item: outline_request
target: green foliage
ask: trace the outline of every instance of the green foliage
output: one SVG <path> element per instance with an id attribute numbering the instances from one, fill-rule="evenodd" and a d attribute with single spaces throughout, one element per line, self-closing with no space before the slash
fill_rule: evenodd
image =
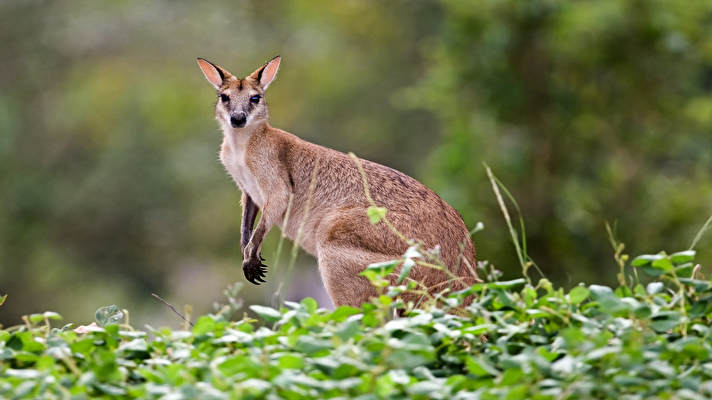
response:
<path id="1" fill-rule="evenodd" d="M 386 216 L 387 211 L 384 207 L 369 206 L 367 209 L 367 215 L 371 224 L 376 224 L 379 222 Z"/>
<path id="2" fill-rule="evenodd" d="M 484 160 L 513 188 L 527 222 L 530 257 L 557 283 L 605 278 L 615 283 L 614 265 L 600 263 L 609 256 L 603 222 L 617 221 L 616 235 L 638 252 L 687 246 L 699 221 L 712 213 L 712 158 L 708 149 L 712 148 L 712 93 L 710 89 L 712 65 L 712 2 L 704 0 L 678 1 L 636 0 L 575 1 L 563 0 L 441 0 L 443 18 L 440 30 L 422 50 L 429 63 L 427 74 L 399 97 L 416 108 L 430 111 L 438 117 L 444 140 L 429 159 L 426 181 L 455 206 L 468 222 L 480 220 L 491 226 L 500 219 L 498 207 L 491 201 L 480 163 Z M 487 252 L 487 258 L 510 266 L 504 273 L 516 273 L 505 229 L 497 227 L 477 239 L 477 246 Z M 712 254 L 712 241 L 698 242 L 705 255 Z M 576 268 L 558 269 L 561 260 Z"/>
<path id="3" fill-rule="evenodd" d="M 197 2 L 168 9 L 134 1 L 90 8 L 58 2 L 11 2 L 0 5 L 8 40 L 0 44 L 5 79 L 0 84 L 0 187 L 4 188 L 0 213 L 0 279 L 12 302 L 0 296 L 0 321 L 13 324 L 21 313 L 55 306 L 74 319 L 91 315 L 95 302 L 147 304 L 152 290 L 177 293 L 188 302 L 207 304 L 206 293 L 216 293 L 214 282 L 231 281 L 239 273 L 236 190 L 214 158 L 220 140 L 209 107 L 214 97 L 192 61 L 203 55 L 243 73 L 279 52 L 286 62 L 269 95 L 274 124 L 316 142 L 383 162 L 413 174 L 420 167 L 427 181 L 470 222 L 482 220 L 495 229 L 477 237 L 478 254 L 514 266 L 507 233 L 496 225 L 501 208 L 492 201 L 480 161 L 486 161 L 516 190 L 513 197 L 501 186 L 500 200 L 523 199 L 508 225 L 524 274 L 534 259 L 551 279 L 532 284 L 529 276 L 499 282 L 502 273 L 486 262 L 480 264 L 486 282 L 440 300 L 439 307 L 413 313 L 407 318 L 391 320 L 392 310 L 406 306 L 396 296 L 413 288 L 407 278 L 416 256 L 372 266 L 363 273 L 384 293 L 361 309 L 342 307 L 328 313 L 309 299 L 278 309 L 255 305 L 248 308 L 261 319 L 230 320 L 243 305 L 236 285 L 225 291 L 230 303 L 196 319 L 193 328 L 135 331 L 128 323 L 128 314 L 114 305 L 97 311 L 97 326 L 53 328 L 60 316 L 51 312 L 29 314 L 22 325 L 0 330 L 0 398 L 84 397 L 169 398 L 355 397 L 372 398 L 712 398 L 710 351 L 712 291 L 688 251 L 645 255 L 628 262 L 615 234 L 635 249 L 686 248 L 694 221 L 711 214 L 712 32 L 710 1 L 442 0 L 438 2 L 308 2 L 218 1 L 206 7 Z M 602 238 L 603 220 L 619 221 L 610 230 L 618 271 Z M 617 281 L 620 286 L 578 285 L 567 292 L 554 286 L 567 281 Z M 691 245 L 709 258 L 711 242 L 700 240 L 704 227 Z M 374 224 L 387 221 L 386 211 L 375 207 L 367 214 Z M 457 307 L 458 297 L 477 296 L 468 308 Z M 384 275 L 393 273 L 399 286 L 390 287 Z M 525 243 L 521 215 L 529 221 Z M 521 232 L 512 236 L 519 216 Z"/>
<path id="4" fill-rule="evenodd" d="M 262 320 L 247 318 L 230 322 L 221 315 L 201 315 L 192 330 L 150 329 L 146 333 L 118 323 L 121 311 L 114 305 L 97 310 L 97 322 L 106 322 L 103 326 L 51 328 L 50 320 L 60 318 L 55 312 L 30 316 L 24 325 L 0 331 L 0 397 L 15 398 L 59 397 L 184 398 L 343 398 L 490 399 L 663 398 L 696 399 L 712 397 L 712 337 L 712 281 L 700 279 L 686 267 L 694 262 L 694 250 L 675 253 L 638 256 L 630 264 L 656 278 L 645 287 L 639 282 L 615 289 L 602 285 L 576 286 L 567 293 L 542 279 L 535 287 L 523 279 L 482 283 L 442 299 L 442 307 L 413 311 L 406 318 L 390 319 L 397 302 L 385 301 L 397 296 L 392 290 L 360 309 L 346 306 L 330 311 L 318 308 L 314 299 L 286 303 L 281 310 L 255 305 L 250 307 Z M 370 266 L 373 282 L 394 271 L 394 262 Z M 477 295 L 471 304 L 462 308 L 460 300 L 471 294 Z"/>

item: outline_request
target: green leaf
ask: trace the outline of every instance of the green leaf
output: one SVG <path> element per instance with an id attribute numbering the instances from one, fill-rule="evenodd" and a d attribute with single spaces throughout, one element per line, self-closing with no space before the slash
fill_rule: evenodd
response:
<path id="1" fill-rule="evenodd" d="M 682 323 L 682 316 L 679 312 L 675 311 L 662 311 L 653 315 L 652 318 L 651 327 L 656 331 L 662 333 L 672 330 Z"/>
<path id="2" fill-rule="evenodd" d="M 121 374 L 119 370 L 115 352 L 111 350 L 103 348 L 96 348 L 90 358 L 92 365 L 92 371 L 96 375 L 97 379 L 103 382 L 115 382 L 121 380 Z"/>
<path id="3" fill-rule="evenodd" d="M 504 281 L 492 282 L 486 284 L 487 287 L 494 289 L 513 289 L 524 285 L 528 282 L 523 277 L 518 279 L 508 281 Z"/>
<path id="4" fill-rule="evenodd" d="M 34 369 L 8 369 L 3 372 L 8 376 L 15 377 L 23 379 L 34 380 L 38 379 L 42 376 L 41 372 Z"/>
<path id="5" fill-rule="evenodd" d="M 264 320 L 267 322 L 274 322 L 278 321 L 281 317 L 281 313 L 274 309 L 269 307 L 257 305 L 251 305 L 249 308 L 253 311 Z"/>
<path id="6" fill-rule="evenodd" d="M 571 304 L 578 304 L 582 302 L 588 298 L 591 292 L 586 288 L 582 286 L 576 286 L 569 294 L 569 300 Z"/>
<path id="7" fill-rule="evenodd" d="M 114 385 L 107 384 L 101 383 L 95 383 L 94 386 L 99 389 L 103 393 L 113 397 L 116 396 L 122 396 L 126 394 L 126 390 L 118 386 Z"/>
<path id="8" fill-rule="evenodd" d="M 645 296 L 647 293 L 646 289 L 639 283 L 634 287 L 634 290 L 633 290 L 636 296 Z"/>
<path id="9" fill-rule="evenodd" d="M 468 356 L 465 361 L 467 370 L 472 374 L 479 377 L 490 376 L 496 376 L 500 373 L 491 364 L 482 357 Z"/>
<path id="10" fill-rule="evenodd" d="M 372 206 L 368 207 L 367 212 L 368 217 L 371 224 L 376 224 L 380 222 L 383 218 L 385 218 L 387 212 L 386 208 L 380 207 L 379 207 Z"/>
<path id="11" fill-rule="evenodd" d="M 87 339 L 76 341 L 70 344 L 70 348 L 72 352 L 84 355 L 88 355 L 93 348 L 94 344 L 94 340 L 91 338 L 87 338 Z"/>
<path id="12" fill-rule="evenodd" d="M 673 271 L 674 267 L 669 258 L 665 257 L 663 257 L 653 261 L 653 262 L 651 266 L 658 269 L 662 270 L 666 272 L 670 272 Z"/>
<path id="13" fill-rule="evenodd" d="M 0 347 L 0 360 L 9 360 L 15 358 L 15 352 L 10 348 Z"/>
<path id="14" fill-rule="evenodd" d="M 678 321 L 671 319 L 658 319 L 660 320 L 655 320 L 651 323 L 651 327 L 657 332 L 661 333 L 665 333 L 672 330 L 678 326 Z"/>
<path id="15" fill-rule="evenodd" d="M 2 306 L 6 300 L 8 295 L 6 294 L 1 296 L 0 297 L 0 306 Z"/>
<path id="16" fill-rule="evenodd" d="M 540 279 L 537 286 L 543 289 L 548 293 L 552 293 L 553 291 L 553 285 L 548 279 L 544 278 Z"/>
<path id="17" fill-rule="evenodd" d="M 121 351 L 145 352 L 148 351 L 148 347 L 147 343 L 144 339 L 138 338 L 121 344 L 117 350 Z"/>
<path id="18" fill-rule="evenodd" d="M 708 290 L 712 287 L 712 282 L 704 280 L 695 279 L 687 278 L 680 278 L 679 281 L 686 285 L 692 286 L 696 291 L 701 292 Z"/>
<path id="19" fill-rule="evenodd" d="M 216 321 L 210 316 L 206 315 L 200 317 L 196 322 L 194 326 L 192 331 L 195 336 L 203 335 L 213 331 L 216 326 Z"/>
<path id="20" fill-rule="evenodd" d="M 341 340 L 345 341 L 355 336 L 360 330 L 360 326 L 359 321 L 354 319 L 350 319 L 344 323 L 337 329 L 336 334 Z"/>
<path id="21" fill-rule="evenodd" d="M 232 376 L 241 373 L 244 375 L 251 373 L 249 372 L 255 373 L 259 371 L 261 367 L 256 361 L 245 355 L 237 355 L 226 359 L 217 366 L 221 373 L 227 376 Z"/>
<path id="22" fill-rule="evenodd" d="M 348 317 L 361 313 L 360 309 L 350 306 L 343 305 L 345 306 L 340 306 L 333 311 L 329 316 L 329 320 L 338 322 L 342 321 Z"/>
<path id="23" fill-rule="evenodd" d="M 311 314 L 315 312 L 318 308 L 318 304 L 316 300 L 310 297 L 305 297 L 300 303 L 301 305 L 305 307 L 306 311 Z"/>
<path id="24" fill-rule="evenodd" d="M 493 331 L 497 328 L 497 325 L 491 324 L 480 324 L 478 325 L 469 326 L 467 327 L 462 329 L 463 334 L 464 333 L 469 333 L 475 335 L 479 335 L 485 333 L 487 333 Z"/>
<path id="25" fill-rule="evenodd" d="M 652 295 L 661 292 L 664 288 L 664 284 L 661 282 L 651 282 L 646 286 L 646 290 L 648 294 Z"/>
<path id="26" fill-rule="evenodd" d="M 651 265 L 647 265 L 642 267 L 642 270 L 648 275 L 653 277 L 657 277 L 662 275 L 666 272 L 664 270 L 650 266 Z"/>
<path id="27" fill-rule="evenodd" d="M 613 378 L 613 382 L 618 385 L 625 387 L 640 387 L 645 386 L 646 380 L 640 377 L 635 376 L 623 375 L 618 375 Z"/>
<path id="28" fill-rule="evenodd" d="M 693 261 L 696 254 L 696 250 L 686 250 L 684 251 L 677 252 L 670 255 L 670 261 L 674 264 L 681 264 Z"/>
<path id="29" fill-rule="evenodd" d="M 408 258 L 403 263 L 401 271 L 396 282 L 396 284 L 401 284 L 404 279 L 409 275 L 412 268 L 417 264 L 412 259 Z"/>
<path id="30" fill-rule="evenodd" d="M 649 305 L 645 303 L 640 303 L 636 306 L 635 306 L 633 310 L 634 314 L 637 318 L 644 319 L 649 318 L 652 313 L 652 311 Z"/>
<path id="31" fill-rule="evenodd" d="M 46 348 L 42 341 L 38 340 L 37 341 L 32 332 L 17 332 L 8 340 L 7 345 L 10 348 L 14 350 L 23 350 L 27 352 L 37 353 L 41 352 Z"/>
<path id="32" fill-rule="evenodd" d="M 518 367 L 510 367 L 504 371 L 503 375 L 501 376 L 499 384 L 508 387 L 513 385 L 521 381 L 524 376 L 522 369 Z"/>
<path id="33" fill-rule="evenodd" d="M 333 347 L 330 341 L 320 339 L 310 336 L 303 335 L 298 338 L 295 346 L 295 350 L 308 354 L 313 354 Z"/>
<path id="34" fill-rule="evenodd" d="M 536 291 L 531 285 L 527 285 L 522 291 L 522 296 L 527 306 L 527 307 L 531 307 L 534 303 L 538 296 Z"/>
<path id="35" fill-rule="evenodd" d="M 421 381 L 415 383 L 408 387 L 407 391 L 409 395 L 416 396 L 423 396 L 433 398 L 433 393 L 439 392 L 443 389 L 442 385 L 436 382 L 426 381 Z M 441 396 L 437 396 L 438 398 Z"/>
<path id="36" fill-rule="evenodd" d="M 370 280 L 371 282 L 375 282 L 386 276 L 394 271 L 395 267 L 400 263 L 400 260 L 393 260 L 384 262 L 370 264 L 359 274 Z"/>
<path id="37" fill-rule="evenodd" d="M 693 263 L 688 262 L 683 264 L 679 265 L 674 268 L 674 272 L 676 276 L 684 278 L 690 278 L 692 277 L 693 269 L 694 268 Z"/>
<path id="38" fill-rule="evenodd" d="M 593 297 L 597 299 L 603 297 L 610 296 L 614 296 L 613 290 L 610 287 L 598 285 L 589 285 L 589 289 L 593 296 Z"/>
<path id="39" fill-rule="evenodd" d="M 43 317 L 44 317 L 51 320 L 61 320 L 62 318 L 63 317 L 59 314 L 55 312 L 49 311 L 43 313 Z"/>
<path id="40" fill-rule="evenodd" d="M 35 314 L 31 314 L 29 317 L 30 322 L 35 323 L 42 321 L 44 318 L 42 314 L 36 313 Z"/>
<path id="41" fill-rule="evenodd" d="M 655 254 L 657 255 L 641 255 L 637 257 L 632 261 L 631 265 L 635 267 L 639 267 L 647 265 L 659 259 L 664 258 L 664 256 L 659 254 Z"/>
<path id="42" fill-rule="evenodd" d="M 400 260 L 393 260 L 389 261 L 382 262 L 369 264 L 365 270 L 374 271 L 383 271 L 387 274 L 393 272 L 394 268 L 399 264 Z"/>
<path id="43" fill-rule="evenodd" d="M 279 358 L 279 364 L 280 368 L 287 369 L 300 369 L 304 367 L 304 360 L 302 356 L 297 354 L 285 354 Z"/>

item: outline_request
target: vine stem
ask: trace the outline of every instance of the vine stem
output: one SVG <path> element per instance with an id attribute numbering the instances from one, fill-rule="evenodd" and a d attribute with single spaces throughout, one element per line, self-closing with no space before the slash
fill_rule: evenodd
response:
<path id="1" fill-rule="evenodd" d="M 176 314 L 180 317 L 192 327 L 194 326 L 192 322 L 189 320 L 182 314 L 172 305 L 155 293 L 152 293 L 152 296 L 156 298 L 162 302 L 166 305 Z"/>

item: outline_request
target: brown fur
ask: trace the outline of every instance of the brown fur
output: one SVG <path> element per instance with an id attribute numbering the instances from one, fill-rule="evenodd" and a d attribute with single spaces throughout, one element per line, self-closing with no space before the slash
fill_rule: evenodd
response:
<path id="1" fill-rule="evenodd" d="M 376 293 L 370 283 L 358 274 L 369 264 L 398 258 L 407 250 L 407 244 L 390 231 L 384 223 L 371 224 L 366 214 L 368 205 L 360 173 L 353 160 L 346 154 L 305 141 L 289 133 L 269 126 L 267 107 L 264 99 L 258 104 L 250 103 L 249 98 L 255 94 L 264 95 L 264 90 L 275 77 L 280 60 L 278 56 L 243 80 L 235 78 L 225 70 L 199 58 L 202 71 L 220 93 L 228 93 L 231 101 L 226 105 L 219 98 L 216 108 L 216 117 L 224 132 L 221 161 L 243 192 L 243 214 L 242 241 L 245 275 L 251 282 L 258 283 L 264 275 L 259 252 L 262 241 L 267 232 L 276 224 L 292 240 L 297 239 L 299 227 L 303 226 L 299 245 L 317 258 L 322 279 L 335 305 L 360 305 Z M 454 290 L 479 280 L 474 270 L 475 252 L 468 230 L 458 213 L 432 191 L 414 179 L 398 171 L 367 160 L 361 160 L 370 188 L 371 195 L 376 204 L 387 209 L 387 219 L 406 237 L 420 240 L 429 248 L 440 245 L 442 261 L 462 280 L 451 285 Z M 408 276 L 436 293 L 448 287 L 447 276 L 443 272 L 416 265 Z M 230 116 L 249 111 L 245 127 L 231 127 Z M 252 228 L 258 208 L 263 212 L 254 232 Z M 283 221 L 291 195 L 292 206 L 286 225 Z M 317 168 L 311 196 L 310 189 L 314 168 Z M 219 78 L 218 68 L 225 78 Z"/>

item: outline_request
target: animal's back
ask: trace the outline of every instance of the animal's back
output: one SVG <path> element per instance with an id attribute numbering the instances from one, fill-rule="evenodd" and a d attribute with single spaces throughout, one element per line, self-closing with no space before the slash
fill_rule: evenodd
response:
<path id="1" fill-rule="evenodd" d="M 370 224 L 365 209 L 370 205 L 366 197 L 361 173 L 351 157 L 343 153 L 304 141 L 286 132 L 280 131 L 285 145 L 280 154 L 291 168 L 288 172 L 291 182 L 303 182 L 293 188 L 294 198 L 288 224 L 281 228 L 294 240 L 306 213 L 307 218 L 303 228 L 300 244 L 308 251 L 319 258 L 319 243 L 339 247 L 342 255 L 350 252 L 366 262 L 360 266 L 361 270 L 370 262 L 376 262 L 400 257 L 407 249 L 408 244 L 391 231 L 385 223 Z M 374 162 L 360 159 L 366 175 L 370 194 L 376 204 L 387 209 L 387 218 L 404 237 L 422 241 L 426 248 L 440 247 L 442 263 L 463 281 L 453 283 L 452 287 L 459 289 L 476 281 L 475 266 L 475 251 L 469 232 L 459 214 L 436 194 L 417 180 L 401 172 Z M 415 267 L 409 276 L 427 286 L 444 289 L 448 275 L 425 267 Z M 315 166 L 317 168 L 314 185 L 310 190 L 310 185 Z M 359 249 L 372 256 L 366 257 Z M 309 211 L 305 212 L 308 201 Z M 357 274 L 361 271 L 348 271 Z"/>

